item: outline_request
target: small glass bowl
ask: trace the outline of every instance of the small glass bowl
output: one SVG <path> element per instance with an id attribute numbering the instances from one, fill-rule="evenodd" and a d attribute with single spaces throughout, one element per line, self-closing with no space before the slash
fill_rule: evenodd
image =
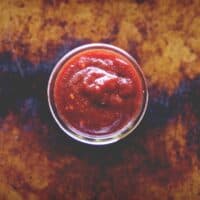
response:
<path id="1" fill-rule="evenodd" d="M 54 68 L 51 74 L 48 82 L 47 93 L 48 102 L 51 113 L 54 119 L 58 125 L 62 130 L 65 133 L 71 137 L 76 140 L 87 144 L 96 145 L 104 145 L 114 143 L 120 140 L 128 135 L 136 129 L 136 128 L 140 123 L 146 111 L 148 103 L 148 90 L 146 81 L 143 73 L 139 65 L 133 57 L 125 51 L 120 48 L 117 47 L 112 45 L 101 43 L 91 43 L 93 44 L 89 44 L 83 45 L 72 50 L 63 56 L 58 62 Z M 66 61 L 77 54 L 86 50 L 90 50 L 91 49 L 101 49 L 110 50 L 122 55 L 123 56 L 131 62 L 137 71 L 141 79 L 143 86 L 143 100 L 142 107 L 138 116 L 134 122 L 130 125 L 130 124 L 125 127 L 126 128 L 111 134 L 97 135 L 81 134 L 76 131 L 70 129 L 60 118 L 56 108 L 53 96 L 53 91 L 56 77 L 58 73 L 61 69 Z"/>

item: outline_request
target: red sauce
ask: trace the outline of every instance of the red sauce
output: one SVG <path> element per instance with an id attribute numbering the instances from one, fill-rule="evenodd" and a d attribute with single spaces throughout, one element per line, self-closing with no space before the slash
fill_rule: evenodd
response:
<path id="1" fill-rule="evenodd" d="M 135 121 L 141 111 L 143 102 L 143 88 L 142 81 L 138 72 L 130 61 L 120 54 L 110 50 L 100 49 L 95 49 L 91 50 L 86 50 L 77 54 L 64 63 L 64 65 L 58 73 L 55 81 L 54 92 L 54 101 L 59 116 L 66 125 L 79 133 L 94 135 L 101 135 L 110 134 L 120 130 L 127 126 L 131 121 Z"/>

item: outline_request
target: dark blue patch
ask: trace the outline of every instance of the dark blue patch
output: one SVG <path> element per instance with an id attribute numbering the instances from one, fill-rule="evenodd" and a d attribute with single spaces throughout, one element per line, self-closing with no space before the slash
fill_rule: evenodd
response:
<path id="1" fill-rule="evenodd" d="M 199 119 L 200 117 L 200 84 L 200 76 L 192 80 L 186 79 L 181 82 L 179 86 L 170 97 L 165 91 L 161 91 L 156 88 L 157 87 L 153 87 L 149 89 L 149 97 L 150 95 L 149 102 L 147 112 L 144 119 L 145 124 L 148 128 L 151 127 L 156 127 L 161 126 L 166 123 L 169 119 L 178 114 L 181 114 L 184 118 L 187 114 L 185 110 L 185 106 L 189 106 Z"/>
<path id="2" fill-rule="evenodd" d="M 19 71 L 18 70 L 16 66 L 16 63 L 13 62 L 12 55 L 10 52 L 4 52 L 0 54 L 0 73 L 11 72 L 15 73 Z"/>
<path id="3" fill-rule="evenodd" d="M 170 108 L 172 108 L 171 99 L 164 90 L 161 92 L 154 87 L 149 89 L 149 102 L 146 114 L 145 115 L 144 120 L 145 126 L 149 128 L 154 127 L 161 126 L 176 113 L 173 112 L 175 111 Z"/>
<path id="4" fill-rule="evenodd" d="M 87 40 L 83 41 L 79 41 L 68 43 L 60 47 L 56 56 L 57 59 L 48 60 L 47 62 L 43 61 L 36 66 L 35 66 L 30 62 L 20 57 L 17 61 L 13 60 L 11 54 L 7 53 L 0 54 L 0 117 L 3 117 L 10 111 L 18 113 L 26 118 L 36 117 L 43 121 L 47 122 L 51 121 L 51 117 L 49 113 L 46 94 L 47 85 L 50 74 L 57 61 L 66 53 L 73 48 L 80 45 L 89 42 Z M 198 118 L 200 115 L 200 106 L 199 102 L 200 98 L 200 76 L 192 80 L 185 79 L 170 97 L 166 91 L 160 91 L 156 86 L 149 88 L 149 105 L 143 121 L 142 122 L 142 129 L 160 127 L 164 125 L 171 118 L 179 113 L 185 116 L 185 107 L 188 103 Z M 17 63 L 23 71 L 23 77 L 22 75 L 17 67 Z"/>
<path id="5" fill-rule="evenodd" d="M 31 97 L 27 97 L 21 104 L 20 108 L 20 112 L 24 114 L 25 117 L 36 117 L 38 113 L 39 103 L 37 98 Z"/>
<path id="6" fill-rule="evenodd" d="M 196 78 L 191 82 L 191 83 L 189 95 L 189 102 L 192 108 L 192 110 L 196 115 L 198 118 L 199 120 L 200 118 L 200 76 Z"/>

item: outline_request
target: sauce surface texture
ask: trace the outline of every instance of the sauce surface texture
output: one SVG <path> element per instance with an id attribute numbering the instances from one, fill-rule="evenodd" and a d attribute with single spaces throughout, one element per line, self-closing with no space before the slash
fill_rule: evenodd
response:
<path id="1" fill-rule="evenodd" d="M 143 102 L 143 84 L 140 75 L 131 62 L 125 57 L 120 54 L 110 50 L 102 49 L 94 49 L 90 50 L 86 50 L 77 54 L 64 63 L 61 69 L 58 73 L 55 81 L 54 92 L 54 100 L 58 115 L 67 126 L 73 130 L 79 133 L 93 135 L 102 135 L 114 133 L 123 129 L 130 123 L 134 122 L 140 113 Z"/>

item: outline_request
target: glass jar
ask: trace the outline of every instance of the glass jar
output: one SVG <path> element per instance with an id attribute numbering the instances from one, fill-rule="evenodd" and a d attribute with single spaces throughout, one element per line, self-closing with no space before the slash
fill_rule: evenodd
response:
<path id="1" fill-rule="evenodd" d="M 140 123 L 146 111 L 148 102 L 148 91 L 146 81 L 143 73 L 139 65 L 135 59 L 129 54 L 125 51 L 115 46 L 102 43 L 94 43 L 92 44 L 83 45 L 72 50 L 62 57 L 58 62 L 54 68 L 50 76 L 48 84 L 47 93 L 49 107 L 52 115 L 54 119 L 58 125 L 63 131 L 65 133 L 70 136 L 74 139 L 81 142 L 94 145 L 103 145 L 110 144 L 116 142 L 120 140 L 129 134 L 133 132 Z M 55 83 L 57 77 L 60 71 L 64 66 L 65 63 L 78 54 L 89 50 L 102 51 L 108 50 L 128 60 L 135 69 L 137 73 L 142 84 L 142 91 L 143 99 L 142 97 L 141 107 L 133 119 L 123 127 L 118 130 L 113 132 L 114 133 L 103 134 L 97 135 L 99 134 L 91 134 L 85 133 L 76 129 L 75 129 L 63 120 L 59 111 L 56 106 L 54 91 Z"/>

